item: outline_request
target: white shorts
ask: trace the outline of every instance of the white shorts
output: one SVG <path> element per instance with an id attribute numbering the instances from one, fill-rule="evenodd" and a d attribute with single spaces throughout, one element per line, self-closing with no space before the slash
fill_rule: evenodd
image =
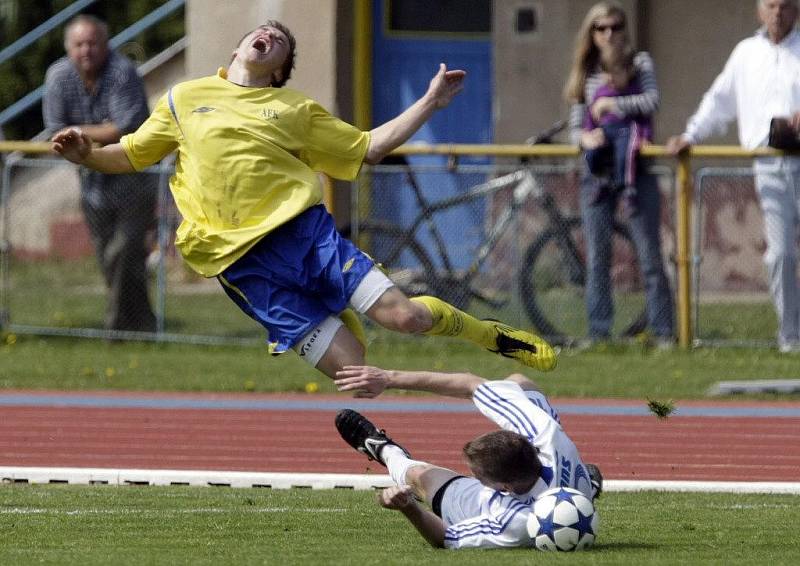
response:
<path id="1" fill-rule="evenodd" d="M 336 333 L 343 324 L 340 318 L 336 316 L 328 316 L 293 346 L 293 350 L 305 361 L 315 368 L 329 347 Z M 356 288 L 351 297 L 349 303 L 356 311 L 363 314 L 394 284 L 383 272 L 376 267 L 372 267 L 363 278 Z"/>
<path id="2" fill-rule="evenodd" d="M 461 477 L 454 480 L 446 487 L 441 500 L 441 516 L 446 526 L 452 525 L 477 516 L 481 514 L 481 500 L 480 495 L 482 490 L 487 488 L 479 481 L 472 477 Z"/>

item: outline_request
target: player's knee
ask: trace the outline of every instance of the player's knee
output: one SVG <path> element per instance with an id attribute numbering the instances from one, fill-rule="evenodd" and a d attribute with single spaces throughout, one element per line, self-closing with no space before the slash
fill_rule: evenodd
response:
<path id="1" fill-rule="evenodd" d="M 418 493 L 424 492 L 426 473 L 435 467 L 426 463 L 421 465 L 415 465 L 407 469 L 405 473 L 405 483 L 413 488 Z"/>
<path id="2" fill-rule="evenodd" d="M 397 308 L 393 317 L 394 323 L 398 331 L 406 333 L 421 333 L 428 329 L 430 323 L 426 319 L 425 313 L 413 303 L 408 300 L 408 304 Z"/>

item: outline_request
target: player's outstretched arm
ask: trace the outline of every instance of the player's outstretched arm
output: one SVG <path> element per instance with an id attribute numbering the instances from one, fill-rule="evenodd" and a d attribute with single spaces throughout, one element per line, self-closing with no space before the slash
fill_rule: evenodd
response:
<path id="1" fill-rule="evenodd" d="M 400 115 L 370 131 L 370 144 L 364 161 L 371 164 L 379 163 L 389 153 L 407 141 L 433 114 L 436 110 L 446 107 L 451 101 L 463 88 L 463 82 L 467 72 L 460 70 L 448 71 L 445 64 L 441 62 L 439 70 L 432 80 L 426 93 Z"/>
<path id="2" fill-rule="evenodd" d="M 433 546 L 437 548 L 444 548 L 445 529 L 443 521 L 431 511 L 418 504 L 414 497 L 413 490 L 410 486 L 394 486 L 384 489 L 378 496 L 378 500 L 381 505 L 386 508 L 400 511 L 426 540 Z"/>
<path id="3" fill-rule="evenodd" d="M 72 127 L 60 131 L 52 137 L 52 149 L 66 159 L 74 163 L 88 167 L 102 173 L 130 173 L 136 171 L 119 143 L 97 148 L 93 147 L 93 140 L 79 128 Z"/>
<path id="4" fill-rule="evenodd" d="M 369 398 L 376 397 L 386 389 L 398 389 L 430 392 L 446 396 L 461 398 L 470 398 L 476 388 L 487 380 L 478 376 L 467 373 L 448 373 L 416 371 L 386 370 L 370 366 L 346 366 L 336 373 L 335 383 L 339 391 L 351 391 L 355 393 L 355 397 L 362 397 Z"/>

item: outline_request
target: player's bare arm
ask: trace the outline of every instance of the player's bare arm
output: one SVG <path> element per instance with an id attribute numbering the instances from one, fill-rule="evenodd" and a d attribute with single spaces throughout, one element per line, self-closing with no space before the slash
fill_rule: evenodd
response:
<path id="1" fill-rule="evenodd" d="M 409 521 L 425 539 L 428 543 L 437 548 L 444 548 L 444 542 L 445 528 L 442 520 L 429 510 L 418 504 L 413 494 L 411 486 L 394 486 L 385 489 L 378 494 L 378 501 L 384 508 L 401 511 Z"/>
<path id="2" fill-rule="evenodd" d="M 120 144 L 113 144 L 98 148 L 93 147 L 93 139 L 79 128 L 71 127 L 60 131 L 52 137 L 52 149 L 66 159 L 74 163 L 85 166 L 100 172 L 112 174 L 119 173 L 131 173 L 135 171 Z"/>
<path id="3" fill-rule="evenodd" d="M 446 65 L 442 63 L 438 72 L 433 78 L 426 93 L 406 110 L 395 118 L 370 131 L 371 136 L 370 145 L 364 160 L 371 165 L 379 162 L 389 153 L 407 141 L 433 114 L 436 110 L 446 107 L 457 94 L 463 89 L 463 82 L 467 72 L 460 70 L 447 71 Z"/>
<path id="4" fill-rule="evenodd" d="M 541 391 L 537 384 L 525 376 L 521 374 L 513 374 L 504 379 L 507 381 L 510 381 L 518 384 L 523 390 L 528 391 Z"/>
<path id="5" fill-rule="evenodd" d="M 73 126 L 78 128 L 95 142 L 104 145 L 116 143 L 119 141 L 123 134 L 115 124 L 111 122 L 105 122 L 100 124 L 84 124 Z"/>
<path id="6" fill-rule="evenodd" d="M 446 373 L 419 371 L 386 370 L 370 366 L 346 366 L 336 374 L 335 383 L 339 391 L 353 391 L 356 397 L 364 397 L 369 398 L 376 397 L 386 389 L 397 389 L 423 391 L 458 398 L 470 398 L 477 387 L 487 380 L 478 376 L 467 373 Z"/>

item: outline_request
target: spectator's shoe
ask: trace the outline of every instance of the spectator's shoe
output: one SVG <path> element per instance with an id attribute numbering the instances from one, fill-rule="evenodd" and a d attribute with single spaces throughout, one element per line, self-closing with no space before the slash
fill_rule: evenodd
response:
<path id="1" fill-rule="evenodd" d="M 388 437 L 384 430 L 377 429 L 372 422 L 362 415 L 352 409 L 343 409 L 337 413 L 335 420 L 336 427 L 340 435 L 350 446 L 366 455 L 370 460 L 374 460 L 385 466 L 385 462 L 381 457 L 382 449 L 387 445 L 396 445 L 408 455 L 408 451 Z"/>
<path id="2" fill-rule="evenodd" d="M 495 347 L 488 350 L 508 358 L 512 358 L 527 366 L 543 371 L 549 371 L 555 368 L 557 361 L 556 352 L 545 340 L 531 333 L 517 329 L 496 321 L 486 321 L 492 323 L 496 333 L 495 342 Z"/>
<path id="3" fill-rule="evenodd" d="M 603 477 L 599 467 L 593 464 L 585 464 L 588 473 L 590 478 L 590 482 L 594 490 L 593 500 L 599 498 L 603 490 Z"/>

